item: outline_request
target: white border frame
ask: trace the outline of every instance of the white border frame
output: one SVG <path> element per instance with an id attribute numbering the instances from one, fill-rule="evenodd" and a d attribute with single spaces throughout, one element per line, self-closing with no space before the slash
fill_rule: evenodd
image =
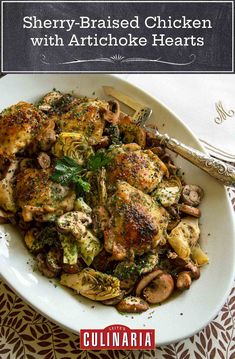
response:
<path id="1" fill-rule="evenodd" d="M 157 1 L 159 3 L 228 3 L 232 5 L 232 32 L 231 36 L 232 44 L 231 48 L 232 52 L 232 69 L 227 71 L 164 71 L 103 71 L 5 71 L 3 64 L 3 47 L 4 49 L 3 40 L 3 8 L 5 3 L 108 3 L 155 3 L 156 1 L 152 0 L 146 0 L 148 1 L 140 0 L 133 1 L 127 0 L 112 0 L 108 1 L 102 0 L 98 1 L 86 0 L 58 0 L 54 1 L 48 0 L 42 0 L 30 1 L 22 0 L 16 1 L 2 0 L 1 3 L 1 73 L 5 74 L 10 73 L 15 73 L 13 74 L 22 73 L 30 74 L 34 73 L 36 74 L 45 73 L 43 74 L 50 73 L 99 73 L 112 73 L 116 74 L 121 73 L 137 73 L 141 74 L 156 73 L 177 73 L 181 74 L 206 73 L 218 74 L 225 73 L 230 74 L 234 73 L 234 0 L 205 0 L 207 1 L 199 0 L 165 0 Z"/>

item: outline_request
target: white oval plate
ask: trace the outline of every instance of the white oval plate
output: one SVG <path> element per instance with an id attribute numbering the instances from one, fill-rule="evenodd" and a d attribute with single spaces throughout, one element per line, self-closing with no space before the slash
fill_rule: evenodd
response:
<path id="1" fill-rule="evenodd" d="M 156 329 L 156 345 L 162 345 L 183 339 L 192 335 L 204 327 L 207 323 L 213 319 L 224 303 L 229 293 L 234 276 L 235 263 L 234 256 L 235 249 L 233 215 L 225 188 L 200 170 L 178 157 L 175 162 L 184 170 L 186 182 L 198 184 L 205 189 L 205 197 L 202 204 L 201 233 L 201 245 L 210 257 L 210 264 L 202 269 L 200 280 L 194 282 L 190 290 L 158 307 L 155 307 L 140 315 L 121 315 L 112 307 L 107 307 L 75 295 L 69 290 L 60 286 L 56 287 L 46 278 L 32 270 L 32 260 L 25 247 L 17 230 L 9 225 L 0 225 L 0 272 L 5 281 L 26 301 L 38 311 L 53 321 L 78 334 L 81 328 L 103 328 L 112 324 L 122 324 L 134 328 L 151 328 Z M 103 97 L 102 86 L 107 85 L 115 86 L 119 90 L 148 105 L 154 110 L 151 122 L 155 122 L 160 130 L 168 133 L 199 150 L 203 150 L 197 139 L 183 123 L 168 109 L 154 98 L 137 88 L 115 76 L 105 75 L 77 75 L 68 75 L 8 75 L 0 81 L 0 89 L 1 97 L 0 110 L 22 100 L 33 102 L 39 99 L 42 95 L 55 88 L 64 92 L 74 91 L 75 94 L 82 95 Z M 187 105 L 182 97 L 182 107 Z"/>

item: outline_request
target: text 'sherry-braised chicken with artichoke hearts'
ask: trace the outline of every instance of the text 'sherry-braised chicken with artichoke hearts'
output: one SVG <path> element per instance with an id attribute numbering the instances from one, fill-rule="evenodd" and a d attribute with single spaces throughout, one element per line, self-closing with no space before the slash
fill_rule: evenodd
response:
<path id="1" fill-rule="evenodd" d="M 119 103 L 115 100 L 109 101 L 91 98 L 77 97 L 54 90 L 47 94 L 35 105 L 23 101 L 4 110 L 0 115 L 0 223 L 13 223 L 21 230 L 26 245 L 30 252 L 35 255 L 38 269 L 45 277 L 58 279 L 62 285 L 69 287 L 83 296 L 107 305 L 115 306 L 121 312 L 139 313 L 148 309 L 150 304 L 161 304 L 176 291 L 180 292 L 190 288 L 192 281 L 200 277 L 200 267 L 208 262 L 208 258 L 199 245 L 200 231 L 198 221 L 200 214 L 199 204 L 203 196 L 203 190 L 195 184 L 186 184 L 182 179 L 170 156 L 152 134 L 147 132 L 131 117 L 121 111 Z"/>

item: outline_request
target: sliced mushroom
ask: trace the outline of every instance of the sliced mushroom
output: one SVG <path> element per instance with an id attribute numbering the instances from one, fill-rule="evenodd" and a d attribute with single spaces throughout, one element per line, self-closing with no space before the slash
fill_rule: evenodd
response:
<path id="1" fill-rule="evenodd" d="M 184 271 L 179 273 L 177 278 L 176 285 L 177 289 L 181 290 L 182 291 L 190 288 L 192 281 L 190 272 Z"/>
<path id="2" fill-rule="evenodd" d="M 118 304 L 123 298 L 125 294 L 125 291 L 121 291 L 121 294 L 118 296 L 114 298 L 105 300 L 106 301 L 102 301 L 102 302 L 104 305 L 113 306 Z"/>
<path id="3" fill-rule="evenodd" d="M 136 290 L 136 295 L 139 296 L 140 296 L 144 288 L 147 287 L 150 282 L 158 276 L 158 275 L 163 273 L 163 271 L 159 269 L 155 269 L 155 270 L 150 273 L 149 273 L 143 277 L 142 278 L 137 285 Z"/>
<path id="4" fill-rule="evenodd" d="M 50 92 L 43 97 L 38 106 L 38 108 L 42 111 L 46 112 L 50 111 L 50 110 L 59 99 L 62 98 L 62 94 L 58 91 L 53 91 L 51 92 Z"/>
<path id="5" fill-rule="evenodd" d="M 196 207 L 199 205 L 203 197 L 204 193 L 203 189 L 200 186 L 196 185 L 185 185 L 183 188 L 181 197 L 183 202 L 191 206 Z"/>
<path id="6" fill-rule="evenodd" d="M 198 279 L 200 276 L 200 269 L 192 262 L 188 262 L 184 267 L 184 271 L 180 272 L 178 275 L 176 283 L 176 287 L 181 290 L 189 289 L 190 286 L 192 281 Z"/>
<path id="7" fill-rule="evenodd" d="M 64 263 L 62 264 L 62 268 L 64 272 L 70 274 L 74 274 L 78 273 L 84 268 L 80 261 L 79 262 L 78 260 L 76 264 L 72 264 Z"/>
<path id="8" fill-rule="evenodd" d="M 74 211 L 72 212 L 68 212 L 58 218 L 57 223 L 57 224 L 59 231 L 66 233 L 70 233 L 74 235 L 76 238 L 80 238 L 86 231 L 86 226 L 91 223 L 91 219 L 89 216 L 82 212 L 78 211 Z"/>
<path id="9" fill-rule="evenodd" d="M 161 159 L 168 167 L 170 164 L 174 165 L 174 163 L 169 153 L 166 152 L 164 155 L 164 157 L 163 155 Z"/>
<path id="10" fill-rule="evenodd" d="M 185 267 L 188 262 L 178 256 L 177 253 L 174 252 L 170 250 L 167 253 L 167 258 L 169 262 L 171 270 L 173 270 L 174 273 L 178 273 L 184 270 L 186 270 Z"/>
<path id="11" fill-rule="evenodd" d="M 142 293 L 143 296 L 148 303 L 155 304 L 160 303 L 166 300 L 172 293 L 174 289 L 174 283 L 173 279 L 171 275 L 165 272 L 161 273 L 159 273 L 159 275 L 152 280 L 148 286 L 146 286 Z"/>
<path id="12" fill-rule="evenodd" d="M 170 231 L 176 227 L 180 222 L 180 216 L 178 212 L 178 205 L 174 205 L 174 206 L 167 207 L 167 210 L 170 215 L 168 222 L 167 230 Z"/>
<path id="13" fill-rule="evenodd" d="M 168 169 L 170 174 L 175 175 L 176 175 L 178 170 L 177 166 L 172 163 L 168 163 L 170 164 L 167 164 Z"/>
<path id="14" fill-rule="evenodd" d="M 192 279 L 198 279 L 200 276 L 200 270 L 194 263 L 190 262 L 189 263 L 185 265 L 185 268 L 188 272 L 189 270 L 191 274 L 190 274 Z"/>
<path id="15" fill-rule="evenodd" d="M 49 278 L 53 278 L 56 277 L 57 273 L 57 271 L 52 270 L 48 268 L 46 261 L 45 255 L 43 253 L 39 253 L 36 258 L 37 262 L 37 266 L 39 271 L 45 276 Z"/>
<path id="16" fill-rule="evenodd" d="M 39 165 L 42 169 L 46 169 L 50 168 L 51 162 L 50 156 L 46 153 L 44 152 L 40 152 L 37 158 L 37 161 Z"/>
<path id="17" fill-rule="evenodd" d="M 114 100 L 110 100 L 109 102 L 108 100 L 109 107 L 107 111 L 105 111 L 103 116 L 105 120 L 109 122 L 114 124 L 117 123 L 118 120 L 120 115 L 120 106 L 118 101 Z"/>
<path id="18" fill-rule="evenodd" d="M 46 262 L 48 269 L 56 273 L 57 275 L 61 271 L 62 255 L 62 253 L 60 249 L 58 248 L 51 248 L 46 255 Z"/>
<path id="19" fill-rule="evenodd" d="M 183 203 L 184 204 L 180 204 L 179 209 L 179 211 L 194 217 L 199 218 L 201 216 L 201 212 L 199 208 L 196 208 Z"/>
<path id="20" fill-rule="evenodd" d="M 118 303 L 116 307 L 118 311 L 128 313 L 141 313 L 149 309 L 149 305 L 142 299 L 138 297 L 137 297 L 130 296 L 123 299 Z"/>
<path id="21" fill-rule="evenodd" d="M 120 288 L 122 289 L 129 290 L 133 288 L 135 284 L 136 280 L 135 278 L 131 279 L 133 278 L 127 278 L 129 279 L 121 280 L 120 281 Z"/>

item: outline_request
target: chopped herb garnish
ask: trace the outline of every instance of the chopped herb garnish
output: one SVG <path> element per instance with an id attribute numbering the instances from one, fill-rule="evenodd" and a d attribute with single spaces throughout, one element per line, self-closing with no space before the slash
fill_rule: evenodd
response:
<path id="1" fill-rule="evenodd" d="M 76 161 L 69 157 L 65 156 L 62 158 L 57 160 L 53 174 L 51 175 L 51 179 L 55 182 L 59 183 L 64 186 L 69 185 L 74 183 L 76 191 L 79 195 L 82 191 L 87 192 L 91 191 L 90 190 L 90 183 L 81 177 L 89 170 L 91 171 L 95 171 L 107 165 L 111 160 L 111 158 L 106 156 L 105 153 L 100 151 L 93 156 L 89 158 L 88 163 L 86 168 L 78 165 Z"/>
<path id="2" fill-rule="evenodd" d="M 63 185 L 67 185 L 71 183 L 76 182 L 76 179 L 78 175 L 82 170 L 83 168 L 79 165 L 72 158 L 65 156 L 61 159 L 57 160 L 54 172 L 51 177 L 52 180 Z"/>
<path id="3" fill-rule="evenodd" d="M 57 160 L 55 167 L 54 173 L 52 174 L 51 178 L 53 181 L 65 186 L 66 185 L 73 184 L 75 185 L 75 189 L 80 193 L 82 191 L 89 192 L 90 190 L 90 184 L 86 180 L 82 179 L 81 174 L 84 173 L 84 169 L 82 166 L 78 165 L 76 161 L 69 157 L 65 156 L 61 159 Z"/>
<path id="4" fill-rule="evenodd" d="M 87 167 L 88 167 L 89 170 L 94 171 L 95 171 L 101 168 L 102 167 L 104 167 L 110 163 L 111 159 L 111 158 L 106 155 L 103 151 L 99 151 L 101 152 L 98 152 L 93 156 L 89 158 Z"/>
<path id="5" fill-rule="evenodd" d="M 82 179 L 82 177 L 77 177 L 76 184 L 76 192 L 78 192 L 78 193 L 82 191 L 87 192 L 91 191 L 90 190 L 90 183 Z"/>

